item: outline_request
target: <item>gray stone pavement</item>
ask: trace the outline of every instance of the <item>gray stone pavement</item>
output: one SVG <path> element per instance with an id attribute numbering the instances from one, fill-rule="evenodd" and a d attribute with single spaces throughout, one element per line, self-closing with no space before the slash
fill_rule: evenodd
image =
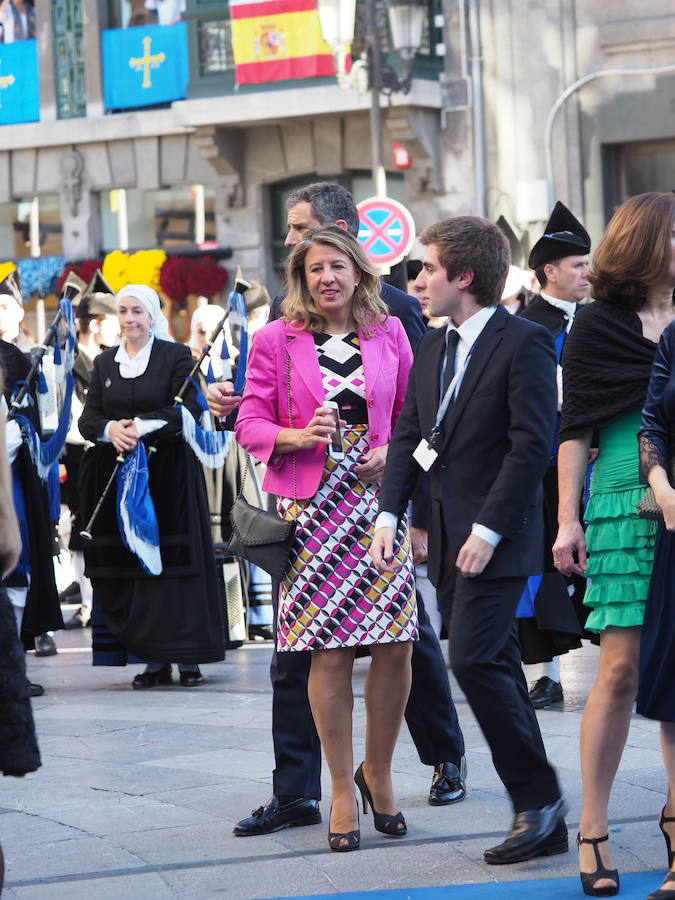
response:
<path id="1" fill-rule="evenodd" d="M 571 875 L 569 897 L 581 897 L 574 853 L 507 867 L 485 867 L 481 851 L 499 840 L 510 824 L 511 812 L 479 730 L 462 696 L 457 692 L 458 707 L 466 738 L 469 772 L 467 800 L 455 806 L 434 809 L 426 803 L 431 771 L 420 764 L 407 731 L 403 732 L 395 756 L 395 785 L 410 828 L 406 840 L 386 839 L 373 830 L 372 815 L 362 818 L 362 847 L 357 853 L 335 854 L 326 845 L 329 779 L 324 778 L 323 824 L 256 838 L 234 838 L 232 825 L 272 794 L 271 691 L 268 676 L 270 644 L 255 642 L 228 654 L 226 662 L 202 667 L 209 681 L 199 688 L 166 687 L 144 692 L 131 691 L 130 682 L 138 668 L 92 668 L 89 631 L 57 633 L 58 656 L 41 660 L 29 655 L 29 677 L 46 685 L 46 696 L 33 701 L 44 767 L 25 779 L 4 778 L 0 783 L 0 836 L 6 856 L 6 897 L 30 900 L 59 897 L 69 900 L 164 900 L 168 898 L 265 898 L 471 883 L 513 882 Z M 666 855 L 657 822 L 665 791 L 656 724 L 635 717 L 609 810 L 616 865 L 624 872 L 664 868 Z M 550 756 L 558 768 L 570 806 L 568 821 L 573 838 L 579 814 L 578 734 L 581 711 L 593 676 L 598 650 L 588 646 L 563 659 L 564 711 L 545 711 L 538 714 Z M 368 661 L 356 662 L 355 754 L 361 756 L 364 730 L 363 685 Z"/>

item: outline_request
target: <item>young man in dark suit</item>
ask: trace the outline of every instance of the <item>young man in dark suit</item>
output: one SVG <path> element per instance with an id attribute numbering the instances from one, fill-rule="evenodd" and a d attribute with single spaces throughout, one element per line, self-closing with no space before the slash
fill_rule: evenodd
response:
<path id="1" fill-rule="evenodd" d="M 273 690 L 273 735 L 276 765 L 273 775 L 273 797 L 236 825 L 233 833 L 242 837 L 274 832 L 286 827 L 319 823 L 321 749 L 307 695 L 310 653 L 274 653 L 270 664 Z M 434 767 L 428 802 L 436 807 L 464 800 L 466 769 L 463 738 L 451 694 L 446 665 L 438 641 L 423 604 L 419 603 L 419 638 L 414 647 L 412 661 L 413 682 L 405 717 L 422 763 Z M 336 224 L 356 236 L 359 225 L 358 214 L 352 195 L 338 183 L 318 182 L 296 190 L 287 200 L 287 248 L 301 240 L 307 230 L 325 224 Z M 391 314 L 399 318 L 414 349 L 425 330 L 418 300 L 383 282 L 382 294 Z M 211 411 L 220 416 L 230 414 L 237 406 L 229 384 L 210 386 L 208 397 Z M 282 296 L 272 301 L 270 321 L 279 317 Z"/>
<path id="2" fill-rule="evenodd" d="M 508 243 L 497 226 L 481 218 L 457 217 L 427 228 L 421 239 L 427 250 L 417 284 L 432 316 L 450 316 L 448 327 L 428 334 L 419 345 L 409 380 L 408 394 L 388 452 L 371 555 L 381 572 L 392 567 L 393 526 L 404 511 L 420 471 L 430 473 L 429 577 L 436 586 L 448 629 L 451 666 L 488 742 L 496 769 L 512 800 L 515 816 L 511 830 L 502 844 L 485 851 L 485 862 L 501 865 L 568 850 L 564 803 L 554 770 L 548 762 L 522 670 L 514 614 L 528 576 L 540 562 L 542 551 L 542 479 L 548 463 L 556 412 L 556 359 L 552 340 L 544 328 L 509 314 L 498 304 L 509 264 Z"/>

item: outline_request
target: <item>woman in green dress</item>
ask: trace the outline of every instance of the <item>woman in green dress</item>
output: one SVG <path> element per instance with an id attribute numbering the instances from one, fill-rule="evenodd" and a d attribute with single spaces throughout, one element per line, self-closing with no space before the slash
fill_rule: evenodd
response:
<path id="1" fill-rule="evenodd" d="M 563 402 L 559 457 L 559 533 L 553 549 L 554 563 L 563 574 L 585 574 L 591 579 L 584 603 L 592 609 L 585 628 L 600 635 L 600 655 L 597 677 L 588 698 L 581 725 L 581 760 L 583 803 L 578 840 L 583 891 L 590 896 L 611 896 L 619 891 L 619 874 L 611 867 L 607 836 L 609 795 L 626 741 L 636 692 L 640 633 L 653 561 L 655 524 L 638 518 L 635 508 L 645 490 L 639 478 L 637 433 L 654 355 L 662 331 L 674 318 L 669 270 L 675 194 L 647 193 L 630 199 L 616 211 L 594 256 L 590 279 L 594 301 L 577 314 L 563 353 Z M 585 535 L 577 513 L 593 432 L 598 434 L 599 457 L 594 467 L 585 518 L 588 525 Z"/>

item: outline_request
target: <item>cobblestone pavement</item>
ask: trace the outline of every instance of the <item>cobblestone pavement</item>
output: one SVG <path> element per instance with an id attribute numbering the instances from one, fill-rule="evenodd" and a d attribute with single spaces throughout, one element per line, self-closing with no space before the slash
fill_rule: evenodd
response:
<path id="1" fill-rule="evenodd" d="M 523 880 L 571 876 L 569 897 L 582 897 L 573 853 L 514 866 L 488 867 L 482 863 L 482 849 L 498 841 L 510 824 L 511 812 L 473 717 L 459 692 L 458 707 L 466 738 L 469 771 L 467 800 L 455 806 L 433 809 L 426 801 L 432 771 L 420 764 L 407 731 L 403 732 L 395 758 L 395 787 L 410 828 L 406 840 L 390 841 L 373 830 L 371 815 L 362 819 L 362 847 L 357 853 L 335 854 L 326 845 L 329 782 L 324 776 L 323 824 L 256 838 L 234 838 L 231 827 L 272 794 L 271 691 L 268 676 L 270 644 L 256 641 L 228 654 L 226 662 L 202 667 L 208 680 L 201 688 L 166 687 L 144 692 L 131 691 L 130 682 L 137 669 L 91 668 L 88 631 L 57 633 L 58 657 L 28 660 L 30 678 L 46 686 L 46 696 L 33 701 L 44 767 L 25 779 L 4 778 L 0 783 L 0 837 L 6 854 L 6 896 L 26 900 L 65 898 L 72 900 L 163 900 L 167 898 L 262 898 L 475 883 L 514 882 Z M 664 868 L 666 852 L 656 823 L 665 792 L 656 724 L 634 717 L 610 810 L 615 862 L 624 873 Z M 578 734 L 581 711 L 593 677 L 598 650 L 588 646 L 563 660 L 564 709 L 538 713 L 549 755 L 558 768 L 570 806 L 568 821 L 573 838 L 579 814 Z M 364 728 L 363 687 L 368 661 L 358 660 L 355 675 L 355 738 L 357 759 L 362 749 Z"/>

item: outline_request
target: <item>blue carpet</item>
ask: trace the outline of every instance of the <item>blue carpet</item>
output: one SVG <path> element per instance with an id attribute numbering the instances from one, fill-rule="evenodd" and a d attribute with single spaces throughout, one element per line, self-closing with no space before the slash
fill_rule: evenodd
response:
<path id="1" fill-rule="evenodd" d="M 387 890 L 341 893 L 337 895 L 342 900 L 414 900 L 486 900 L 494 898 L 513 898 L 519 900 L 573 900 L 584 897 L 579 877 L 495 883 L 465 884 L 395 890 Z M 659 888 L 665 872 L 641 872 L 621 875 L 620 900 L 643 900 L 651 892 Z M 326 894 L 301 897 L 287 897 L 276 900 L 326 900 Z"/>

